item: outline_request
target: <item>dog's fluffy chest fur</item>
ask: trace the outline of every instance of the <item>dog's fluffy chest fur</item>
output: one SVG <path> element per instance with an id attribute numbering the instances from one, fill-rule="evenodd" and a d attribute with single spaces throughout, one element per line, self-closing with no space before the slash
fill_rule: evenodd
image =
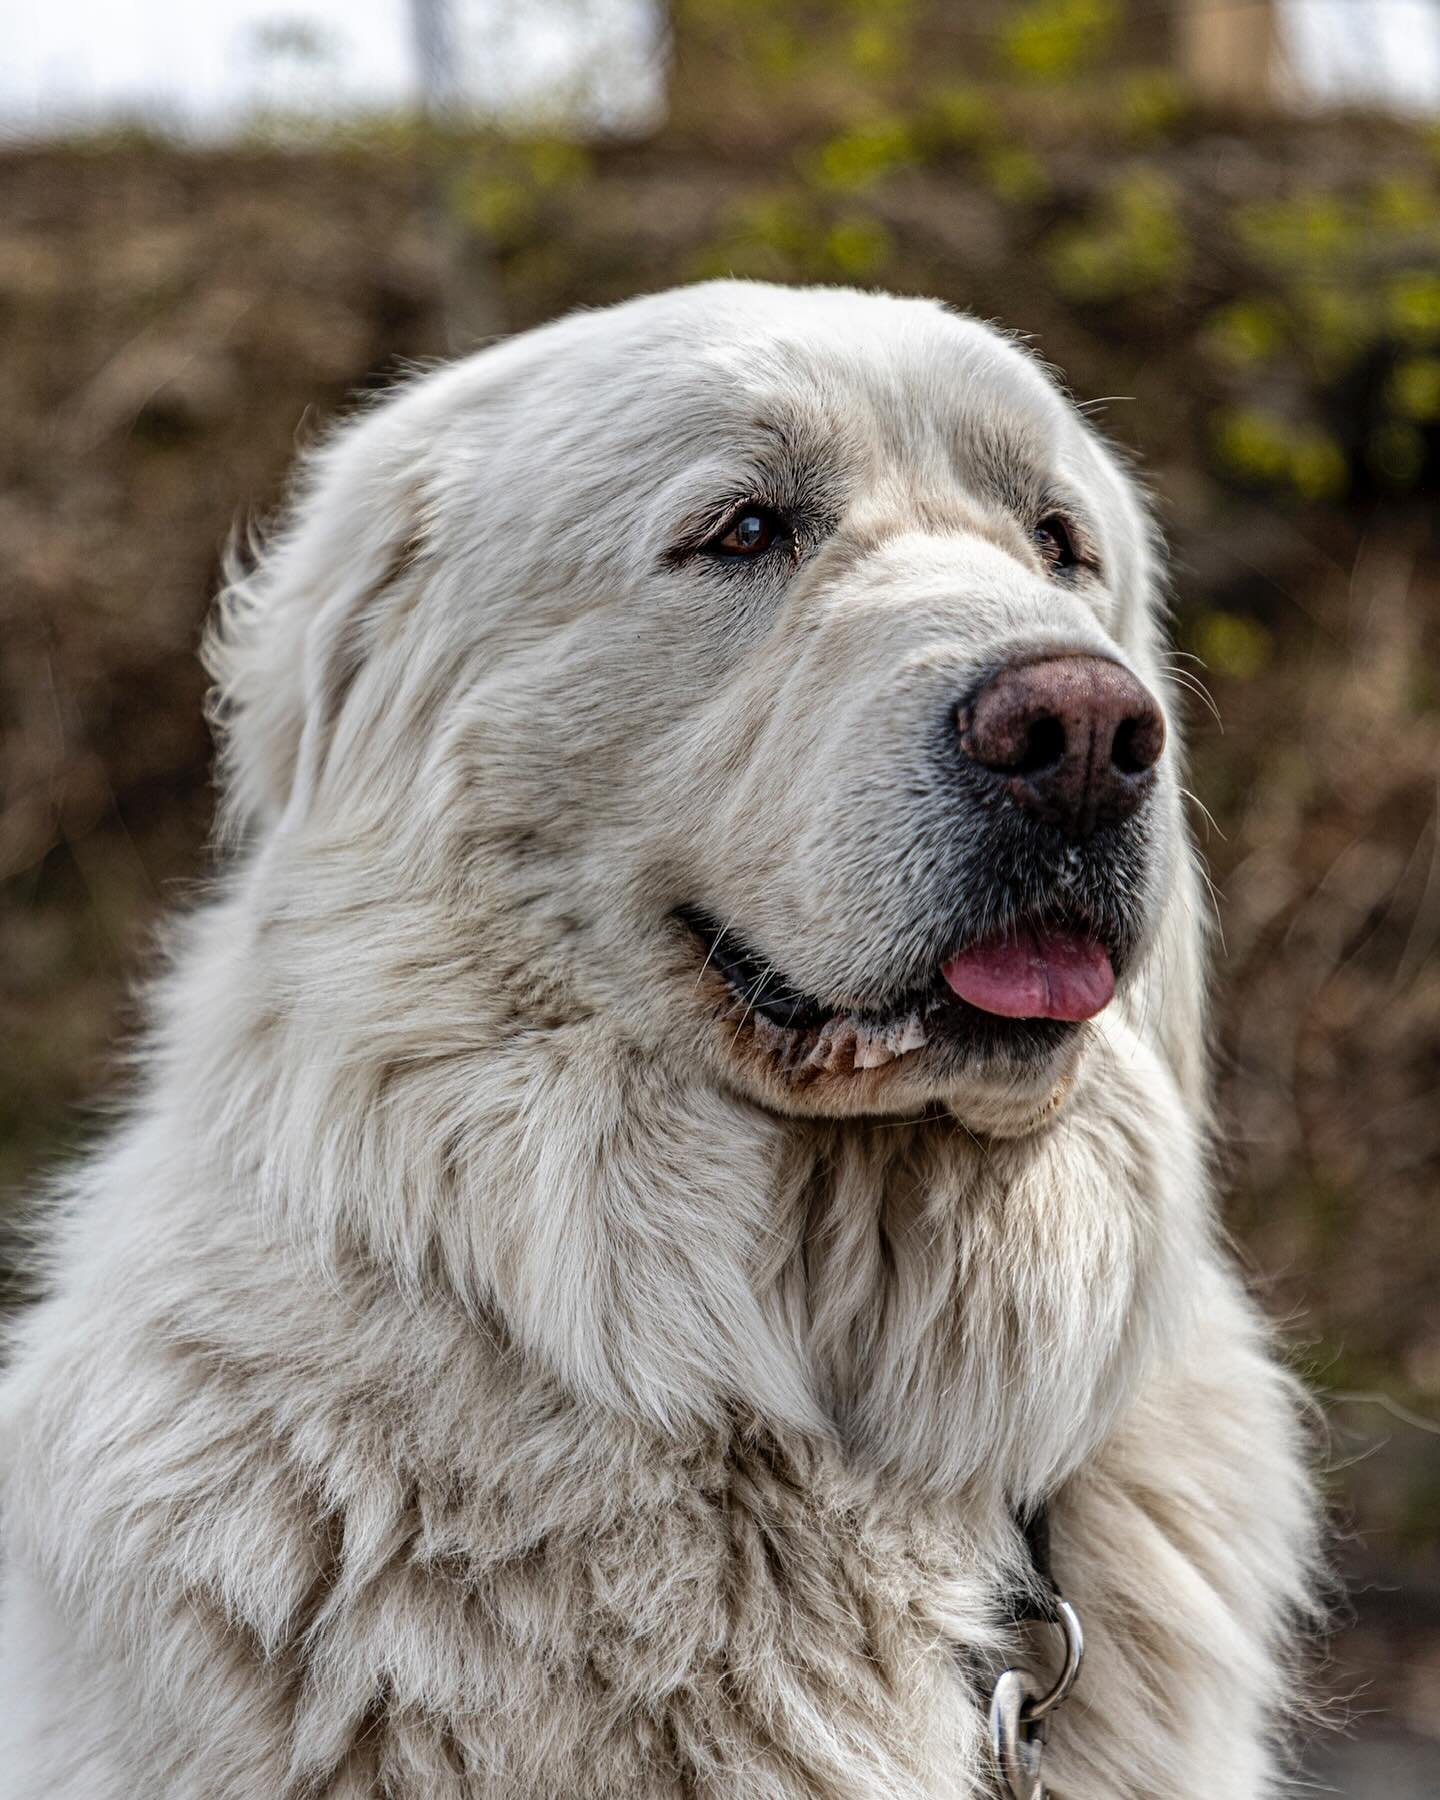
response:
<path id="1" fill-rule="evenodd" d="M 740 1408 L 669 1433 L 581 1405 L 512 1341 L 498 1319 L 434 1297 L 417 1308 L 357 1253 L 332 1263 L 325 1281 L 288 1266 L 283 1242 L 256 1256 L 254 1212 L 206 1197 L 164 1282 L 154 1280 L 162 1247 L 123 1233 L 106 1246 L 104 1274 L 47 1322 L 69 1353 L 35 1360 L 9 1398 L 23 1478 L 11 1506 L 27 1523 L 22 1556 L 81 1612 L 91 1646 L 131 1642 L 175 1668 L 211 1671 L 203 1693 L 146 1686 L 143 1667 L 67 1649 L 66 1663 L 89 1682 L 103 1756 L 84 1761 L 81 1738 L 44 1731 L 46 1793 L 128 1794 L 137 1769 L 174 1769 L 164 1793 L 465 1795 L 930 1794 L 979 1755 L 973 1683 L 1000 1604 L 1020 1576 L 1013 1528 L 985 1478 L 966 1497 L 860 1472 L 838 1442 L 777 1429 Z M 38 1593 L 11 1616 L 33 1638 L 44 1606 Z M 145 1299 L 128 1285 L 144 1269 Z"/>
<path id="2" fill-rule="evenodd" d="M 790 1423 L 738 1401 L 733 1320 L 707 1320 L 714 1386 L 691 1418 L 660 1421 L 574 1391 L 583 1324 L 617 1298 L 600 1267 L 549 1293 L 553 1330 L 523 1343 L 495 1306 L 452 1284 L 454 1245 L 417 1240 L 410 1282 L 338 1222 L 322 1267 L 306 1262 L 259 1170 L 253 1116 L 243 1170 L 177 1169 L 164 1126 L 116 1147 L 110 1178 L 149 1185 L 152 1207 L 86 1247 L 84 1272 L 35 1324 L 38 1346 L 8 1396 L 18 1471 L 9 1500 L 24 1571 L 9 1615 L 11 1632 L 58 1635 L 66 1680 L 86 1683 L 94 1745 L 36 1695 L 23 1794 L 120 1800 L 139 1769 L 171 1769 L 167 1795 L 611 1796 L 943 1796 L 985 1791 L 981 1673 L 998 1655 L 1000 1607 L 1024 1571 L 1009 1506 L 1043 1493 L 1055 1502 L 1059 1572 L 1096 1622 L 1166 1605 L 1154 1584 L 1209 1557 L 1203 1612 L 1207 1689 L 1138 1703 L 1133 1629 L 1092 1651 L 1094 1718 L 1070 1755 L 1067 1795 L 1259 1793 L 1260 1750 L 1232 1789 L 1167 1775 L 1175 1726 L 1157 1732 L 1149 1714 L 1186 1705 L 1218 1729 L 1217 1656 L 1260 1667 L 1263 1620 L 1232 1561 L 1225 1516 L 1196 1520 L 1151 1485 L 1155 1433 L 1168 1434 L 1177 1491 L 1216 1479 L 1216 1444 L 1235 1424 L 1211 1403 L 1242 1371 L 1267 1431 L 1283 1419 L 1284 1397 L 1225 1288 L 1209 1321 L 1145 1320 L 1194 1196 L 1159 1179 L 1152 1131 L 1131 1120 L 1132 1181 L 1087 1189 L 1085 1137 L 1053 1131 L 1054 1163 L 1034 1146 L 978 1146 L 949 1128 L 795 1130 L 766 1141 L 767 1215 L 790 1223 L 746 1251 L 766 1354 L 792 1360 L 776 1392 L 804 1391 L 814 1420 Z M 1277 1542 L 1293 1531 L 1298 1496 L 1282 1439 L 1256 1446 Z M 1150 1396 L 1175 1348 L 1206 1344 L 1195 1417 Z M 686 1334 L 662 1313 L 627 1320 L 636 1378 Z M 423 1193 L 428 1171 L 390 1159 L 372 1135 L 355 1152 Z M 650 1177 L 642 1141 L 606 1175 L 621 1191 Z M 498 1111 L 485 1122 L 495 1167 L 517 1174 Z M 566 1206 L 563 1191 L 510 1187 L 511 1205 Z M 1145 1441 L 1140 1487 L 1127 1491 L 1137 1415 Z M 12 1675 L 22 1695 L 37 1678 L 12 1640 Z M 72 1645 L 54 1621 L 55 1599 L 84 1626 Z M 1149 1785 L 1116 1786 L 1117 1754 Z M 633 1058 L 615 1055 L 613 1079 L 634 1080 Z"/>

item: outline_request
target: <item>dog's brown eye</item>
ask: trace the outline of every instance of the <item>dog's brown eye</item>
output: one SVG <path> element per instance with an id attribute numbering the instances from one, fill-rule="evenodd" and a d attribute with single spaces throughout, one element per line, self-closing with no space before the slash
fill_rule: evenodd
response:
<path id="1" fill-rule="evenodd" d="M 1042 559 L 1050 571 L 1060 571 L 1075 567 L 1079 560 L 1071 526 L 1061 514 L 1053 513 L 1042 518 L 1033 530 L 1032 537 Z"/>
<path id="2" fill-rule="evenodd" d="M 772 546 L 781 532 L 779 520 L 767 509 L 756 507 L 747 509 L 733 520 L 723 534 L 713 541 L 713 549 L 723 554 L 738 557 L 754 557 L 762 554 Z"/>

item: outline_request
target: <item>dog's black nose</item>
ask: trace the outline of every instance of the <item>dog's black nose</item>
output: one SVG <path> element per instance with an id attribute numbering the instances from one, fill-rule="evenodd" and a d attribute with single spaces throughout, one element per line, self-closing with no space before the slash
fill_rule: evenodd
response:
<path id="1" fill-rule="evenodd" d="M 1164 718 L 1154 697 L 1138 679 L 1117 664 L 1097 656 L 1079 653 L 1009 666 L 990 679 L 958 713 L 961 746 L 970 759 L 998 779 L 1017 805 L 1076 840 L 1132 816 L 1148 794 L 1165 740 Z"/>

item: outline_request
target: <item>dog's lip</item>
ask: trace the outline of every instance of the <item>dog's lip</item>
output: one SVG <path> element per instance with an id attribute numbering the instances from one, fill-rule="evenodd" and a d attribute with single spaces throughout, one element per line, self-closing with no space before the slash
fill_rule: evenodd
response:
<path id="1" fill-rule="evenodd" d="M 750 1022 L 762 1044 L 787 1066 L 819 1060 L 823 1067 L 877 1068 L 924 1046 L 932 1031 L 969 1021 L 985 1028 L 987 1040 L 1043 1024 L 1051 1034 L 1068 1035 L 1079 1021 L 1066 1018 L 1005 1017 L 962 997 L 945 975 L 958 959 L 1005 935 L 994 930 L 958 934 L 948 953 L 935 957 L 933 976 L 873 1005 L 824 1000 L 795 986 L 768 960 L 757 954 L 733 928 L 699 906 L 677 906 L 673 916 L 690 932 L 704 953 L 703 970 L 710 970 L 725 983 L 742 1023 Z M 1044 909 L 1009 920 L 1005 930 L 1033 937 L 1037 934 L 1088 940 L 1103 953 L 1108 969 L 1118 973 L 1122 960 L 1118 948 L 1092 920 L 1070 909 Z"/>
<path id="2" fill-rule="evenodd" d="M 705 967 L 714 970 L 748 1008 L 786 1030 L 817 1029 L 839 1012 L 854 1010 L 809 995 L 778 974 L 773 964 L 759 957 L 733 929 L 699 907 L 686 905 L 676 908 L 674 916 L 691 932 L 705 951 Z"/>

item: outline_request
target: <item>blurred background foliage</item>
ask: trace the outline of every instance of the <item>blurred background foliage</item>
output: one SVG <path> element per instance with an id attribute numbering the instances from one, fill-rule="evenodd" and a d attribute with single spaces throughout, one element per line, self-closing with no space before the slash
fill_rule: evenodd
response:
<path id="1" fill-rule="evenodd" d="M 225 145 L 182 145 L 137 125 L 0 149 L 0 358 L 8 407 L 0 454 L 0 1179 L 17 1188 L 98 1125 L 80 1103 L 123 1086 L 112 1047 L 160 918 L 204 881 L 211 793 L 195 644 L 228 529 L 275 504 L 292 455 L 353 399 L 426 359 L 580 306 L 709 275 L 860 284 L 931 294 L 1022 331 L 1116 443 L 1137 454 L 1171 545 L 1179 673 L 1194 752 L 1195 826 L 1215 884 L 1217 1068 L 1228 1220 L 1260 1292 L 1327 1400 L 1330 1459 L 1358 1612 L 1329 1684 L 1423 1739 L 1440 1738 L 1440 1240 L 1434 1216 L 1440 1147 L 1440 568 L 1440 128 L 1428 117 L 1294 103 L 1268 9 L 1117 0 L 674 0 L 662 45 L 664 107 L 626 125 L 586 123 L 572 96 L 479 125 L 435 97 L 428 115 L 351 120 L 271 113 Z M 275 40 L 304 64 L 305 38 Z"/>

